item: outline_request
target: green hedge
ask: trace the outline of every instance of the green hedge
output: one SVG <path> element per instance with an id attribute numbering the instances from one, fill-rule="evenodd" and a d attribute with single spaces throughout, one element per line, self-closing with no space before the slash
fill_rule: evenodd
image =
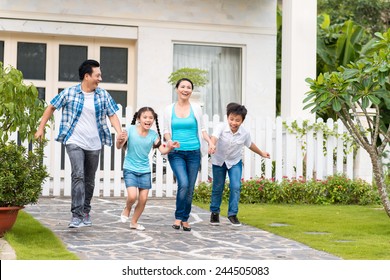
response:
<path id="1" fill-rule="evenodd" d="M 284 178 L 279 182 L 275 182 L 274 180 L 261 178 L 248 180 L 242 180 L 240 203 L 250 204 L 253 203 L 274 203 L 297 204 L 353 204 L 357 205 L 380 204 L 380 200 L 377 189 L 363 180 L 359 179 L 351 180 L 342 175 L 329 176 L 326 180 L 304 180 L 303 178 L 293 179 Z M 195 188 L 194 195 L 194 201 L 209 203 L 210 201 L 212 186 L 212 182 L 202 182 Z M 223 192 L 223 201 L 228 201 L 229 193 L 228 181 Z"/>

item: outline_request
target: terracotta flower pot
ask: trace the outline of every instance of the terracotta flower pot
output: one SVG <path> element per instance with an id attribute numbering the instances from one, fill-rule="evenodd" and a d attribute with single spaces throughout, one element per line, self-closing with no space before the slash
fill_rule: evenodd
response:
<path id="1" fill-rule="evenodd" d="M 14 206 L 10 207 L 0 207 L 0 237 L 2 237 L 6 231 L 10 230 L 13 226 L 16 220 L 18 213 L 20 209 L 24 208 L 23 206 L 19 207 L 20 206 Z"/>

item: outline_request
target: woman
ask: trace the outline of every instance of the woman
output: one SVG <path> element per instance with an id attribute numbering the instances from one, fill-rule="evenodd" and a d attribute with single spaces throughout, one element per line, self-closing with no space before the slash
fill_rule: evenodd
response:
<path id="1" fill-rule="evenodd" d="M 205 141 L 207 141 L 210 150 L 216 148 L 212 143 L 207 133 L 202 116 L 202 110 L 199 105 L 190 103 L 190 99 L 193 89 L 193 85 L 192 81 L 186 78 L 182 78 L 177 82 L 175 87 L 178 95 L 178 101 L 170 105 L 165 109 L 164 116 L 164 137 L 167 142 L 175 140 L 180 143 L 180 148 L 173 149 L 168 155 L 169 162 L 177 181 L 178 187 L 176 198 L 175 223 L 171 226 L 178 231 L 182 227 L 184 231 L 192 231 L 188 221 L 191 210 L 193 193 L 201 161 L 201 154 L 207 153 L 207 147 Z"/>

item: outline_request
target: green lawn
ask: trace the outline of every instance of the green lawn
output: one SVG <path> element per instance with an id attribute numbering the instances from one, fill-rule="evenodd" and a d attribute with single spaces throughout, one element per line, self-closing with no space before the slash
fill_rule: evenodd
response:
<path id="1" fill-rule="evenodd" d="M 390 219 L 382 208 L 378 206 L 330 205 L 326 206 L 312 205 L 298 205 L 240 204 L 239 212 L 238 216 L 241 222 L 245 223 L 276 234 L 306 244 L 312 248 L 324 251 L 348 260 L 390 260 Z M 226 203 L 221 206 L 221 214 L 225 214 L 227 211 Z M 207 210 L 210 205 L 195 203 L 195 204 Z M 285 224 L 288 226 L 274 226 L 271 224 Z"/>
<path id="2" fill-rule="evenodd" d="M 43 226 L 29 214 L 23 211 L 19 211 L 18 217 L 16 222 L 11 230 L 5 234 L 5 238 L 9 243 L 16 253 L 18 260 L 74 260 L 79 259 L 75 254 L 67 250 L 62 241 L 51 231 Z"/>

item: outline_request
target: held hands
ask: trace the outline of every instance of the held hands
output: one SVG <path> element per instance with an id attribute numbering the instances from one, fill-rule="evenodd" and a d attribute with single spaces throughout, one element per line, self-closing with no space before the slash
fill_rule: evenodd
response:
<path id="1" fill-rule="evenodd" d="M 127 131 L 124 128 L 121 133 L 117 135 L 117 142 L 118 144 L 122 144 L 126 142 L 128 137 Z"/>
<path id="2" fill-rule="evenodd" d="M 209 143 L 208 149 L 208 153 L 210 154 L 214 154 L 216 150 L 216 146 L 212 143 Z"/>
<path id="3" fill-rule="evenodd" d="M 180 147 L 180 143 L 177 141 L 168 140 L 167 145 L 167 147 L 171 150 L 175 148 L 179 148 Z"/>

